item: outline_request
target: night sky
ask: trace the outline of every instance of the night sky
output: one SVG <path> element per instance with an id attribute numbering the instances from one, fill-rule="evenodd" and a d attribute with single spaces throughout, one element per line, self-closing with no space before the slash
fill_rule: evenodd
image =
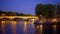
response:
<path id="1" fill-rule="evenodd" d="M 8 11 L 12 11 L 22 13 L 20 12 L 27 14 L 34 14 L 32 15 L 36 14 L 33 12 L 35 12 L 35 8 L 37 4 L 58 4 L 56 3 L 60 2 L 60 0 L 0 0 L 0 10 Z"/>

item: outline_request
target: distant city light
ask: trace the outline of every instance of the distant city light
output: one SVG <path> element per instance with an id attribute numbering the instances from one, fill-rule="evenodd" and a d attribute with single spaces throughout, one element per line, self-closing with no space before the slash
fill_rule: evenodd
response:
<path id="1" fill-rule="evenodd" d="M 53 21 L 51 22 L 57 22 L 57 19 L 55 18 L 51 20 Z"/>

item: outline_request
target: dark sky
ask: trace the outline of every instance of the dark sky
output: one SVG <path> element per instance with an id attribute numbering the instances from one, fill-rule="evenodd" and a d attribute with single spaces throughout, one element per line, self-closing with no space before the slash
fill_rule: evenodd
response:
<path id="1" fill-rule="evenodd" d="M 58 4 L 56 3 L 60 2 L 60 0 L 0 0 L 0 10 L 9 11 L 19 12 L 20 14 L 20 12 L 28 14 L 34 14 L 32 15 L 36 14 L 33 12 L 35 12 L 35 8 L 37 4 L 42 4 L 40 3 L 45 4 Z"/>

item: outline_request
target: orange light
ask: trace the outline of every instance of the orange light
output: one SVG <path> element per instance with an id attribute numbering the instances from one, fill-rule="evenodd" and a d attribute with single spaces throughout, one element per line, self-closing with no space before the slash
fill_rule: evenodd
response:
<path id="1" fill-rule="evenodd" d="M 57 19 L 55 18 L 56 19 L 52 19 L 52 22 L 57 22 Z"/>

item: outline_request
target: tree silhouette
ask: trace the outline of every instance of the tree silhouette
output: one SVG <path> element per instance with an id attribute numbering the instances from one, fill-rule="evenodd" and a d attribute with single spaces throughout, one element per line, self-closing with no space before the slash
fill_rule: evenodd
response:
<path id="1" fill-rule="evenodd" d="M 41 4 L 37 4 L 35 10 L 36 17 L 37 15 L 40 19 L 40 15 L 44 16 L 46 18 L 52 18 L 52 17 L 54 14 L 54 6 L 50 4 L 45 4 L 47 5 Z"/>

